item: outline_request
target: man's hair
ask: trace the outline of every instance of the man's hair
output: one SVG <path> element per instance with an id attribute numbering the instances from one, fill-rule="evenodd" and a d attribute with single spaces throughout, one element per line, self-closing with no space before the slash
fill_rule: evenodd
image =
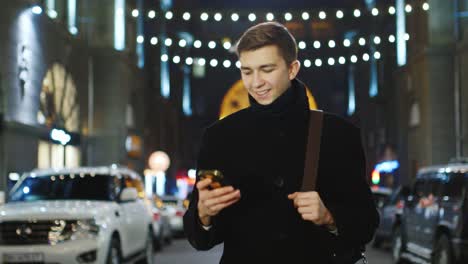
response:
<path id="1" fill-rule="evenodd" d="M 236 52 L 239 58 L 243 51 L 253 51 L 266 46 L 273 45 L 277 46 L 279 52 L 288 65 L 297 59 L 297 55 L 298 53 L 296 41 L 295 39 L 285 26 L 277 22 L 264 22 L 251 27 L 242 35 L 238 42 Z"/>

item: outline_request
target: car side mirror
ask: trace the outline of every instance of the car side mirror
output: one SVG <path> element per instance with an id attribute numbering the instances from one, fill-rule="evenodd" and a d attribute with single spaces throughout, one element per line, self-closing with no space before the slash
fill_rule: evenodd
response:
<path id="1" fill-rule="evenodd" d="M 131 187 L 127 187 L 126 189 L 125 187 L 120 195 L 120 201 L 124 202 L 131 201 L 135 201 L 138 197 L 138 193 L 136 188 Z"/>

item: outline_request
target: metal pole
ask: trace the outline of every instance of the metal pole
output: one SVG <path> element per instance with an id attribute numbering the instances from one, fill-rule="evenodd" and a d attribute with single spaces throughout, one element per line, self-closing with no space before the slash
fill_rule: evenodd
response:
<path id="1" fill-rule="evenodd" d="M 454 95 L 454 107 L 455 127 L 456 149 L 456 157 L 459 158 L 462 156 L 462 145 L 461 122 L 461 113 L 460 90 L 460 84 L 461 80 L 460 75 L 460 63 L 459 59 L 457 55 L 455 55 L 455 67 L 454 72 L 455 76 Z"/>
<path id="2" fill-rule="evenodd" d="M 461 83 L 460 60 L 457 53 L 455 51 L 454 62 L 454 106 L 455 138 L 455 142 L 456 158 L 459 158 L 463 156 L 462 149 L 462 141 L 461 114 L 461 95 L 460 97 L 461 89 Z M 459 4 L 459 0 L 454 0 L 454 30 L 455 46 L 458 41 L 460 37 L 459 19 L 458 10 Z"/>
<path id="3" fill-rule="evenodd" d="M 8 183 L 6 167 L 7 162 L 6 161 L 8 154 L 6 150 L 5 143 L 5 137 L 7 136 L 5 132 L 6 128 L 5 127 L 4 114 L 6 114 L 5 108 L 6 96 L 6 91 L 2 90 L 4 89 L 2 75 L 0 72 L 0 129 L 0 174 L 0 192 L 4 191 L 6 192 L 8 188 Z"/>
<path id="4" fill-rule="evenodd" d="M 88 60 L 88 123 L 87 146 L 87 166 L 91 165 L 93 160 L 92 145 L 90 144 L 90 140 L 91 138 L 94 134 L 93 123 L 94 125 L 94 70 L 93 68 L 94 66 L 92 57 L 89 57 Z"/>
<path id="5" fill-rule="evenodd" d="M 66 145 L 61 146 L 63 147 L 63 162 L 62 166 L 63 168 L 67 168 L 66 157 Z"/>

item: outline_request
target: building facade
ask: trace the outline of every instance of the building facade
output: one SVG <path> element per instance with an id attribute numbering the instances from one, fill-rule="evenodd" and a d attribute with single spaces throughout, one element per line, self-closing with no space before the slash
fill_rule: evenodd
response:
<path id="1" fill-rule="evenodd" d="M 2 61 L 0 68 L 0 111 L 1 115 L 0 146 L 0 191 L 7 191 L 21 173 L 37 168 L 70 167 L 86 165 L 103 165 L 115 163 L 126 165 L 140 171 L 144 170 L 143 143 L 143 102 L 141 90 L 144 83 L 143 73 L 137 68 L 134 52 L 135 33 L 133 21 L 123 16 L 124 30 L 127 34 L 122 48 L 117 50 L 114 44 L 115 36 L 106 32 L 113 32 L 117 22 L 113 18 L 119 12 L 115 5 L 101 5 L 99 9 L 107 12 L 96 13 L 95 1 L 24 1 L 9 1 L 3 4 L 0 14 L 0 31 L 3 37 L 0 43 L 0 57 Z M 122 10 L 132 9 L 132 2 L 123 1 Z"/>
<path id="2" fill-rule="evenodd" d="M 467 1 L 395 1 L 398 15 L 398 3 L 404 16 L 403 33 L 407 34 L 407 39 L 403 63 L 398 64 L 399 56 L 404 53 L 396 40 L 393 48 L 384 53 L 386 57 L 380 62 L 379 81 L 379 95 L 373 98 L 366 97 L 361 102 L 361 118 L 363 122 L 371 168 L 385 157 L 385 150 L 389 147 L 399 162 L 400 183 L 407 184 L 414 179 L 419 168 L 448 162 L 453 159 L 468 155 L 468 79 L 465 73 L 467 69 L 467 28 L 466 15 Z M 398 29 L 398 18 L 387 22 L 387 26 L 397 35 Z M 362 76 L 368 76 L 369 69 L 365 69 Z M 362 80 L 366 84 L 368 80 Z"/>

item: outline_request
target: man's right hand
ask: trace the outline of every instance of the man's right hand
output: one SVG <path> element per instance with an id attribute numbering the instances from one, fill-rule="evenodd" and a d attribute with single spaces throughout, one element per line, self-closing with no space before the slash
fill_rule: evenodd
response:
<path id="1" fill-rule="evenodd" d="M 223 209 L 239 201 L 240 197 L 240 191 L 235 189 L 231 186 L 227 186 L 211 190 L 207 189 L 211 183 L 211 179 L 207 178 L 198 182 L 196 186 L 198 190 L 199 194 L 198 207 L 198 213 L 200 220 L 203 225 L 207 226 L 211 225 L 211 217 L 216 215 Z"/>

